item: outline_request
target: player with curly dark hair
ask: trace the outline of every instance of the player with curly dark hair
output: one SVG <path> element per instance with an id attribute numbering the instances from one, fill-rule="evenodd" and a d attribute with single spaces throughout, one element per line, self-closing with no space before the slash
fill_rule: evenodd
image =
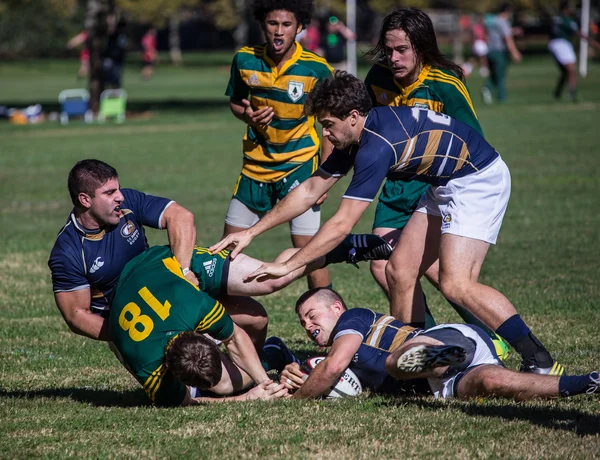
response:
<path id="1" fill-rule="evenodd" d="M 261 25 L 269 13 L 278 10 L 291 12 L 295 17 L 298 25 L 301 25 L 303 29 L 307 27 L 311 20 L 313 14 L 314 8 L 312 0 L 255 0 L 252 4 L 251 9 L 254 17 Z"/>
<path id="2" fill-rule="evenodd" d="M 226 91 L 233 114 L 248 126 L 243 142 L 243 164 L 241 173 L 233 190 L 233 194 L 225 220 L 224 236 L 249 228 L 292 190 L 309 177 L 318 168 L 321 155 L 324 161 L 333 148 L 325 138 L 321 149 L 318 133 L 315 128 L 315 118 L 304 114 L 305 99 L 317 84 L 332 77 L 332 69 L 324 59 L 302 47 L 295 38 L 310 21 L 313 10 L 313 0 L 255 0 L 250 7 L 263 32 L 266 40 L 263 45 L 242 47 L 233 58 L 230 80 Z M 290 232 L 294 247 L 303 247 L 319 229 L 320 223 L 320 202 L 290 223 Z M 320 287 L 328 286 L 331 282 L 327 269 L 321 269 L 309 274 L 309 286 Z"/>

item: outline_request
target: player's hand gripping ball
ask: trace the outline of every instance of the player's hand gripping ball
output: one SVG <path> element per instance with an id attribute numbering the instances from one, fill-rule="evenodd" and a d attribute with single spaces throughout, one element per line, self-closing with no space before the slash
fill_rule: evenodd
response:
<path id="1" fill-rule="evenodd" d="M 359 395 L 362 391 L 362 386 L 358 378 L 354 372 L 347 368 L 342 375 L 336 384 L 331 387 L 329 391 L 323 394 L 323 399 L 330 399 L 346 397 L 353 397 Z M 316 356 L 318 357 L 313 357 L 304 362 L 301 367 L 301 371 L 306 374 L 305 379 L 308 378 L 308 374 L 322 361 L 326 358 L 322 356 Z"/>

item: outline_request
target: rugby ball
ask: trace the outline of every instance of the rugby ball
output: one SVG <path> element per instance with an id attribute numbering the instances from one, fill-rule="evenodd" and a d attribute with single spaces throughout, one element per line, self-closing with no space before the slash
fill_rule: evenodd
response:
<path id="1" fill-rule="evenodd" d="M 347 368 L 341 376 L 338 382 L 330 388 L 330 390 L 322 395 L 322 399 L 330 399 L 346 397 L 353 397 L 359 395 L 362 391 L 362 386 L 358 378 L 354 372 L 348 368 Z M 322 361 L 326 358 L 323 356 L 316 356 L 318 357 L 313 357 L 304 362 L 301 367 L 302 372 L 306 374 L 305 379 L 308 378 L 308 374 Z"/>

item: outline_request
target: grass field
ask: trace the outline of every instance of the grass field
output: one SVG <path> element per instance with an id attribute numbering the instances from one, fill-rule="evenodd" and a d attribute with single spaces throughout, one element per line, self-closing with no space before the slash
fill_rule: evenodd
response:
<path id="1" fill-rule="evenodd" d="M 141 388 L 117 361 L 105 345 L 71 334 L 54 304 L 46 261 L 55 237 L 71 209 L 66 188 L 66 174 L 78 159 L 96 157 L 117 167 L 122 185 L 174 199 L 197 214 L 198 243 L 210 244 L 219 238 L 230 194 L 240 168 L 240 140 L 244 127 L 229 113 L 223 92 L 229 75 L 226 65 L 215 63 L 181 68 L 159 67 L 153 81 L 142 83 L 137 66 L 128 67 L 124 78 L 132 107 L 145 111 L 145 116 L 125 123 L 87 126 L 76 122 L 64 128 L 53 123 L 18 127 L 0 124 L 0 403 L 0 458 L 61 457 L 308 458 L 591 458 L 600 456 L 600 407 L 598 395 L 546 402 L 516 403 L 496 399 L 444 402 L 428 398 L 399 400 L 364 394 L 356 400 L 227 404 L 205 407 L 165 409 L 150 407 Z M 477 96 L 481 81 L 475 76 L 469 83 L 487 139 L 499 150 L 512 172 L 512 197 L 497 247 L 491 249 L 480 278 L 508 295 L 534 331 L 572 375 L 600 368 L 600 325 L 599 215 L 595 208 L 599 191 L 598 111 L 600 107 L 600 66 L 592 65 L 588 78 L 580 82 L 580 104 L 553 102 L 550 95 L 557 73 L 551 60 L 541 58 L 510 68 L 509 101 L 502 106 L 482 107 Z M 25 63 L 0 63 L 0 103 L 24 105 L 40 102 L 51 108 L 60 89 L 75 87 L 76 62 L 34 61 Z M 292 304 L 306 287 L 304 280 L 262 300 L 270 315 L 270 334 L 282 336 L 294 349 L 307 354 L 315 351 L 296 321 Z M 351 305 L 386 311 L 388 307 L 366 267 L 334 266 L 331 270 L 335 286 Z M 256 240 L 247 253 L 268 260 L 290 245 L 287 229 L 281 227 Z M 456 321 L 457 317 L 440 296 L 427 286 L 428 297 L 438 322 Z M 334 213 L 345 186 L 339 185 L 324 206 L 325 219 Z M 150 244 L 166 244 L 166 234 L 148 229 Z M 370 209 L 357 230 L 369 231 L 374 208 Z M 515 369 L 519 362 L 513 357 L 508 364 Z"/>

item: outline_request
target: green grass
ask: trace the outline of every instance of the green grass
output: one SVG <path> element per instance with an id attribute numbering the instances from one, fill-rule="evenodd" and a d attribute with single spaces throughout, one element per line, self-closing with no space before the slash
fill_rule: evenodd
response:
<path id="1" fill-rule="evenodd" d="M 337 402 L 291 402 L 228 404 L 205 407 L 160 409 L 149 406 L 141 389 L 115 359 L 105 345 L 70 334 L 54 304 L 46 261 L 51 247 L 70 210 L 65 177 L 76 160 L 96 156 L 118 167 L 122 185 L 175 199 L 197 215 L 198 243 L 210 244 L 219 238 L 230 193 L 240 169 L 242 125 L 230 115 L 223 93 L 229 71 L 217 59 L 217 66 L 158 67 L 155 79 L 143 84 L 134 65 L 126 69 L 125 81 L 132 106 L 150 111 L 145 118 L 128 120 L 124 125 L 87 126 L 76 122 L 65 128 L 49 122 L 38 126 L 0 125 L 0 280 L 0 458 L 61 457 L 312 458 L 404 458 L 440 456 L 468 458 L 588 458 L 600 456 L 600 408 L 598 396 L 519 404 L 495 399 L 447 403 L 429 398 L 400 400 L 368 395 Z M 600 369 L 599 310 L 598 230 L 600 219 L 595 207 L 599 193 L 598 112 L 600 105 L 600 68 L 593 64 L 588 78 L 580 82 L 581 104 L 555 103 L 549 98 L 557 72 L 548 57 L 510 68 L 509 101 L 503 106 L 480 107 L 477 94 L 482 81 L 474 77 L 469 83 L 486 136 L 502 155 L 512 171 L 512 197 L 497 247 L 492 248 L 482 272 L 482 281 L 504 291 L 536 333 L 572 374 Z M 35 61 L 0 65 L 0 100 L 22 105 L 35 102 L 52 103 L 61 89 L 73 86 L 77 62 Z M 284 337 L 294 349 L 312 353 L 314 349 L 295 320 L 292 305 L 305 286 L 303 280 L 278 293 L 261 299 L 270 314 L 270 333 Z M 387 305 L 366 267 L 334 266 L 331 270 L 334 284 L 351 305 L 386 311 Z M 268 260 L 290 245 L 285 225 L 258 239 L 247 253 Z M 427 286 L 428 297 L 438 322 L 458 319 L 440 296 Z M 324 217 L 333 215 L 345 186 L 339 185 L 324 206 Z M 150 244 L 166 244 L 165 232 L 148 230 Z M 372 215 L 371 208 L 356 230 L 369 231 Z M 516 368 L 519 362 L 513 357 L 509 365 Z"/>

